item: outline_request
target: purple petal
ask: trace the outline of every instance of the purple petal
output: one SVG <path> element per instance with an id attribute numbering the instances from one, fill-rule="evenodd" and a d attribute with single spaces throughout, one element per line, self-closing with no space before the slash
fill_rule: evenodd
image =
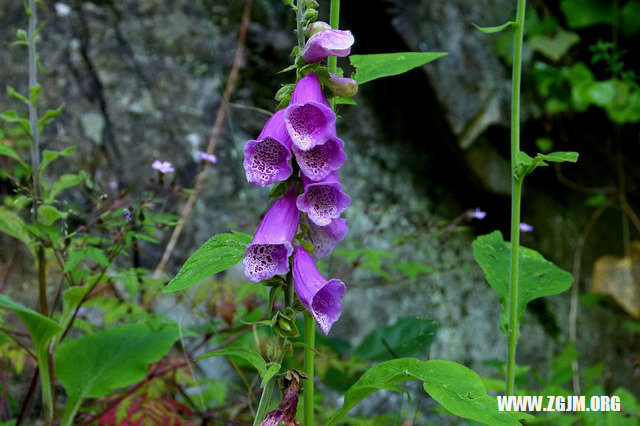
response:
<path id="1" fill-rule="evenodd" d="M 303 174 L 311 180 L 318 181 L 326 178 L 330 173 L 339 169 L 346 160 L 346 156 L 343 150 L 344 142 L 336 137 L 331 137 L 325 144 L 318 145 L 307 151 L 300 150 L 296 145 L 291 146 L 296 158 L 297 162 Z"/>
<path id="2" fill-rule="evenodd" d="M 349 207 L 351 201 L 349 196 L 342 192 L 342 187 L 337 178 L 337 172 L 332 172 L 327 178 L 319 182 L 314 182 L 303 176 L 302 181 L 303 181 L 304 193 L 298 196 L 296 203 L 299 210 L 308 214 L 310 220 L 317 225 L 322 226 L 328 225 L 332 220 L 340 217 L 341 213 Z"/>
<path id="3" fill-rule="evenodd" d="M 345 292 L 346 288 L 343 282 L 337 279 L 332 279 L 328 281 L 322 277 L 316 267 L 312 258 L 301 245 L 295 251 L 293 263 L 293 272 L 294 286 L 301 303 L 313 316 L 324 334 L 328 334 L 332 325 L 340 316 L 343 307 L 341 299 Z"/>
<path id="4" fill-rule="evenodd" d="M 474 209 L 476 210 L 469 210 L 467 213 L 467 217 L 470 218 L 474 218 L 480 220 L 484 219 L 486 217 L 487 213 L 479 208 Z"/>
<path id="5" fill-rule="evenodd" d="M 520 223 L 519 227 L 521 232 L 532 232 L 534 228 L 530 225 L 525 223 Z"/>
<path id="6" fill-rule="evenodd" d="M 341 218 L 333 219 L 327 226 L 319 226 L 315 224 L 307 218 L 304 218 L 305 222 L 309 227 L 309 231 L 308 238 L 316 250 L 311 256 L 316 261 L 330 255 L 340 241 L 344 239 L 348 231 L 348 227 L 346 224 L 346 220 Z"/>
<path id="7" fill-rule="evenodd" d="M 214 164 L 217 162 L 217 158 L 215 155 L 206 153 L 207 152 L 199 152 L 199 157 L 202 161 L 206 161 L 210 163 Z"/>
<path id="8" fill-rule="evenodd" d="M 158 160 L 155 160 L 152 164 L 152 168 L 159 171 L 160 173 L 164 174 L 174 172 L 175 170 L 172 165 L 172 163 L 168 161 L 162 162 Z"/>
<path id="9" fill-rule="evenodd" d="M 318 32 L 308 39 L 303 53 L 303 57 L 306 61 L 311 63 L 320 61 L 330 56 L 335 56 L 344 57 L 350 55 L 350 49 L 354 42 L 354 38 L 351 32 L 341 30 L 330 29 Z"/>
<path id="10" fill-rule="evenodd" d="M 285 180 L 292 174 L 293 170 L 290 162 L 292 155 L 290 150 L 291 144 L 291 140 L 288 134 L 284 120 L 284 110 L 280 110 L 271 117 L 264 127 L 257 140 L 251 140 L 246 143 L 244 149 L 244 166 L 247 180 L 254 185 L 263 187 L 272 183 Z"/>
<path id="11" fill-rule="evenodd" d="M 287 130 L 294 144 L 301 150 L 308 150 L 317 145 L 324 144 L 328 138 L 336 135 L 336 117 L 324 95 L 315 73 L 311 72 L 296 84 L 289 106 L 285 109 L 284 118 Z"/>
<path id="12" fill-rule="evenodd" d="M 250 281 L 257 282 L 269 279 L 276 275 L 286 274 L 289 270 L 289 264 L 288 259 L 293 251 L 292 242 L 298 228 L 300 214 L 296 207 L 297 188 L 293 187 L 285 195 L 274 202 L 265 215 L 255 234 L 252 242 L 247 247 L 243 261 L 245 274 Z"/>

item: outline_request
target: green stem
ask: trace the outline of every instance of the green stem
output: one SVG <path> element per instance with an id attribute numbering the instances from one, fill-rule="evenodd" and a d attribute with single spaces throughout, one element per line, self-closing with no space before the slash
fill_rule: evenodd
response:
<path id="1" fill-rule="evenodd" d="M 330 20 L 329 25 L 334 29 L 339 29 L 340 4 L 340 0 L 331 0 L 330 7 Z M 336 74 L 337 70 L 337 56 L 330 56 L 328 59 L 328 67 L 330 73 Z M 336 99 L 335 97 L 330 100 L 331 107 L 335 111 L 336 109 Z"/>
<path id="2" fill-rule="evenodd" d="M 305 340 L 304 353 L 304 371 L 307 377 L 304 386 L 304 426 L 314 426 L 314 374 L 315 322 L 313 317 L 306 310 L 304 313 L 304 322 L 305 332 L 304 336 Z"/>
<path id="3" fill-rule="evenodd" d="M 517 156 L 520 150 L 520 101 L 522 66 L 522 50 L 524 30 L 526 0 L 518 0 L 518 4 L 514 36 L 513 59 L 512 90 L 511 135 L 512 198 L 511 231 L 511 258 L 509 296 L 508 347 L 506 390 L 507 395 L 513 395 L 515 390 L 515 362 L 516 348 L 519 335 L 518 313 L 517 312 L 519 292 L 519 251 L 522 178 L 517 176 L 516 172 L 517 164 Z"/>
<path id="4" fill-rule="evenodd" d="M 304 29 L 302 23 L 304 17 L 305 11 L 305 7 L 304 0 L 298 0 L 297 3 L 296 26 L 296 29 L 298 44 L 299 49 L 300 47 L 300 53 L 304 49 L 305 43 Z"/>
<path id="5" fill-rule="evenodd" d="M 253 424 L 253 426 L 259 426 L 267 415 L 267 411 L 270 403 L 272 393 L 273 393 L 277 379 L 276 381 L 275 377 L 268 381 L 263 390 Z"/>

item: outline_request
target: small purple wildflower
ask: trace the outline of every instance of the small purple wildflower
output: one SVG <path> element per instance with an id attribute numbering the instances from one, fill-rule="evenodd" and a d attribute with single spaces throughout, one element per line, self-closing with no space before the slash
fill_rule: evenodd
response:
<path id="1" fill-rule="evenodd" d="M 209 163 L 213 164 L 217 163 L 217 158 L 215 155 L 206 153 L 207 152 L 199 152 L 199 156 L 200 160 L 209 162 Z"/>
<path id="2" fill-rule="evenodd" d="M 315 73 L 311 73 L 299 80 L 292 95 L 289 106 L 285 109 L 284 118 L 287 130 L 295 146 L 304 152 L 318 145 L 322 145 L 330 138 L 336 136 L 336 117 L 323 93 L 318 79 Z"/>
<path id="3" fill-rule="evenodd" d="M 257 283 L 271 278 L 276 275 L 283 275 L 289 272 L 289 258 L 293 252 L 292 242 L 296 234 L 298 227 L 300 215 L 296 206 L 297 188 L 294 186 L 284 195 L 273 203 L 265 215 L 254 236 L 253 240 L 247 247 L 243 261 L 245 274 L 250 281 Z"/>
<path id="4" fill-rule="evenodd" d="M 306 44 L 302 54 L 305 61 L 312 63 L 320 61 L 330 56 L 344 57 L 349 55 L 351 47 L 355 41 L 351 32 L 347 31 L 332 29 L 327 29 L 316 33 L 310 37 Z"/>
<path id="5" fill-rule="evenodd" d="M 280 110 L 273 115 L 267 122 L 257 139 L 248 141 L 245 145 L 244 150 L 244 166 L 247 180 L 254 185 L 263 187 L 272 183 L 285 180 L 291 176 L 293 169 L 290 163 L 292 155 L 290 149 L 292 143 L 287 130 L 284 119 L 285 114 L 285 110 Z"/>
<path id="6" fill-rule="evenodd" d="M 321 276 L 313 260 L 306 250 L 301 246 L 296 248 L 293 260 L 293 277 L 295 290 L 303 307 L 310 312 L 325 335 L 329 333 L 332 325 L 340 316 L 343 305 L 341 299 L 345 292 L 346 288 L 343 282 L 337 279 L 332 279 L 328 281 Z"/>
<path id="7" fill-rule="evenodd" d="M 534 229 L 534 227 L 528 224 L 524 223 L 520 223 L 519 228 L 521 232 L 532 232 Z"/>
<path id="8" fill-rule="evenodd" d="M 170 173 L 176 171 L 173 167 L 171 162 L 167 161 L 162 162 L 158 160 L 155 160 L 152 164 L 152 168 L 159 171 L 160 173 L 165 174 Z"/>
<path id="9" fill-rule="evenodd" d="M 127 208 L 124 208 L 123 211 L 123 213 L 125 217 L 125 221 L 128 222 L 132 221 L 133 218 L 132 217 L 131 211 Z"/>
<path id="10" fill-rule="evenodd" d="M 342 191 L 342 187 L 338 180 L 338 176 L 337 172 L 333 172 L 325 179 L 318 182 L 314 182 L 310 180 L 303 175 L 302 180 L 304 193 L 298 196 L 296 203 L 299 210 L 308 214 L 309 219 L 317 225 L 322 226 L 329 225 L 332 220 L 339 218 L 342 212 L 348 208 L 351 202 L 351 198 Z"/>
<path id="11" fill-rule="evenodd" d="M 476 210 L 471 210 L 467 212 L 467 216 L 468 218 L 472 218 L 480 220 L 482 220 L 486 217 L 487 213 L 479 208 L 474 209 Z"/>

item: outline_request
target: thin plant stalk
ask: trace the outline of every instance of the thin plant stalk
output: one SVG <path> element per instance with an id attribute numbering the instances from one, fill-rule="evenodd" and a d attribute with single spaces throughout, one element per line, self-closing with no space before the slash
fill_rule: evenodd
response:
<path id="1" fill-rule="evenodd" d="M 307 377 L 304 386 L 304 426 L 314 426 L 314 372 L 315 328 L 315 320 L 306 310 L 304 313 L 304 336 L 305 340 L 304 353 L 304 371 Z"/>
<path id="2" fill-rule="evenodd" d="M 330 7 L 330 21 L 329 23 L 332 29 L 339 29 L 340 5 L 340 0 L 331 0 Z M 337 56 L 330 56 L 328 59 L 328 64 L 329 72 L 336 74 L 337 68 Z M 330 102 L 334 112 L 336 108 L 336 99 L 332 98 Z"/>
<path id="3" fill-rule="evenodd" d="M 525 16 L 526 0 L 518 0 L 514 37 L 512 83 L 511 137 L 512 200 L 511 221 L 511 247 L 509 297 L 508 346 L 506 390 L 507 395 L 513 395 L 515 390 L 515 362 L 516 348 L 519 335 L 518 312 L 517 312 L 519 292 L 519 252 L 522 181 L 522 177 L 517 175 L 517 157 L 520 150 L 520 102 L 522 67 L 522 52 Z"/>

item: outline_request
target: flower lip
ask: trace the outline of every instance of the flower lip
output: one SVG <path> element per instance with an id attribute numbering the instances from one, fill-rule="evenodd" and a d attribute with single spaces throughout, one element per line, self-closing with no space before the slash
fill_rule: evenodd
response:
<path id="1" fill-rule="evenodd" d="M 324 144 L 316 146 L 306 151 L 302 150 L 295 145 L 292 145 L 292 150 L 296 157 L 297 162 L 304 176 L 313 181 L 319 181 L 325 179 L 330 173 L 338 170 L 346 160 L 346 156 L 343 149 L 345 143 L 337 137 L 330 137 Z"/>
<path id="2" fill-rule="evenodd" d="M 243 163 L 247 180 L 254 185 L 263 187 L 272 183 L 285 180 L 292 174 L 293 170 L 290 162 L 292 155 L 290 150 L 291 142 L 284 120 L 284 110 L 280 110 L 269 119 L 259 136 L 257 140 L 251 140 L 246 143 L 244 149 L 244 161 Z"/>
<path id="3" fill-rule="evenodd" d="M 351 32 L 342 30 L 332 29 L 328 29 L 318 32 L 311 36 L 307 42 L 302 55 L 305 61 L 312 63 L 320 61 L 330 56 L 335 56 L 344 57 L 349 55 L 351 47 L 355 41 Z"/>
<path id="4" fill-rule="evenodd" d="M 286 194 L 274 202 L 265 215 L 251 242 L 247 247 L 243 261 L 245 274 L 250 281 L 257 282 L 266 280 L 276 275 L 286 274 L 289 270 L 289 258 L 293 252 L 292 242 L 298 228 L 300 214 L 296 207 L 297 188 L 292 187 Z"/>
<path id="5" fill-rule="evenodd" d="M 299 210 L 306 213 L 311 221 L 317 225 L 322 226 L 329 225 L 333 219 L 338 219 L 341 213 L 349 207 L 351 200 L 349 196 L 342 191 L 342 187 L 338 180 L 338 176 L 337 172 L 332 172 L 323 180 L 319 182 L 314 182 L 303 176 L 302 181 L 303 183 L 304 193 L 298 196 L 296 203 Z"/>
<path id="6" fill-rule="evenodd" d="M 325 335 L 329 333 L 333 323 L 340 317 L 343 305 L 341 299 L 345 292 L 346 288 L 343 282 L 337 279 L 325 280 L 317 269 L 313 260 L 306 250 L 301 246 L 296 248 L 293 261 L 293 272 L 294 286 L 301 303 L 313 316 L 322 331 Z"/>

